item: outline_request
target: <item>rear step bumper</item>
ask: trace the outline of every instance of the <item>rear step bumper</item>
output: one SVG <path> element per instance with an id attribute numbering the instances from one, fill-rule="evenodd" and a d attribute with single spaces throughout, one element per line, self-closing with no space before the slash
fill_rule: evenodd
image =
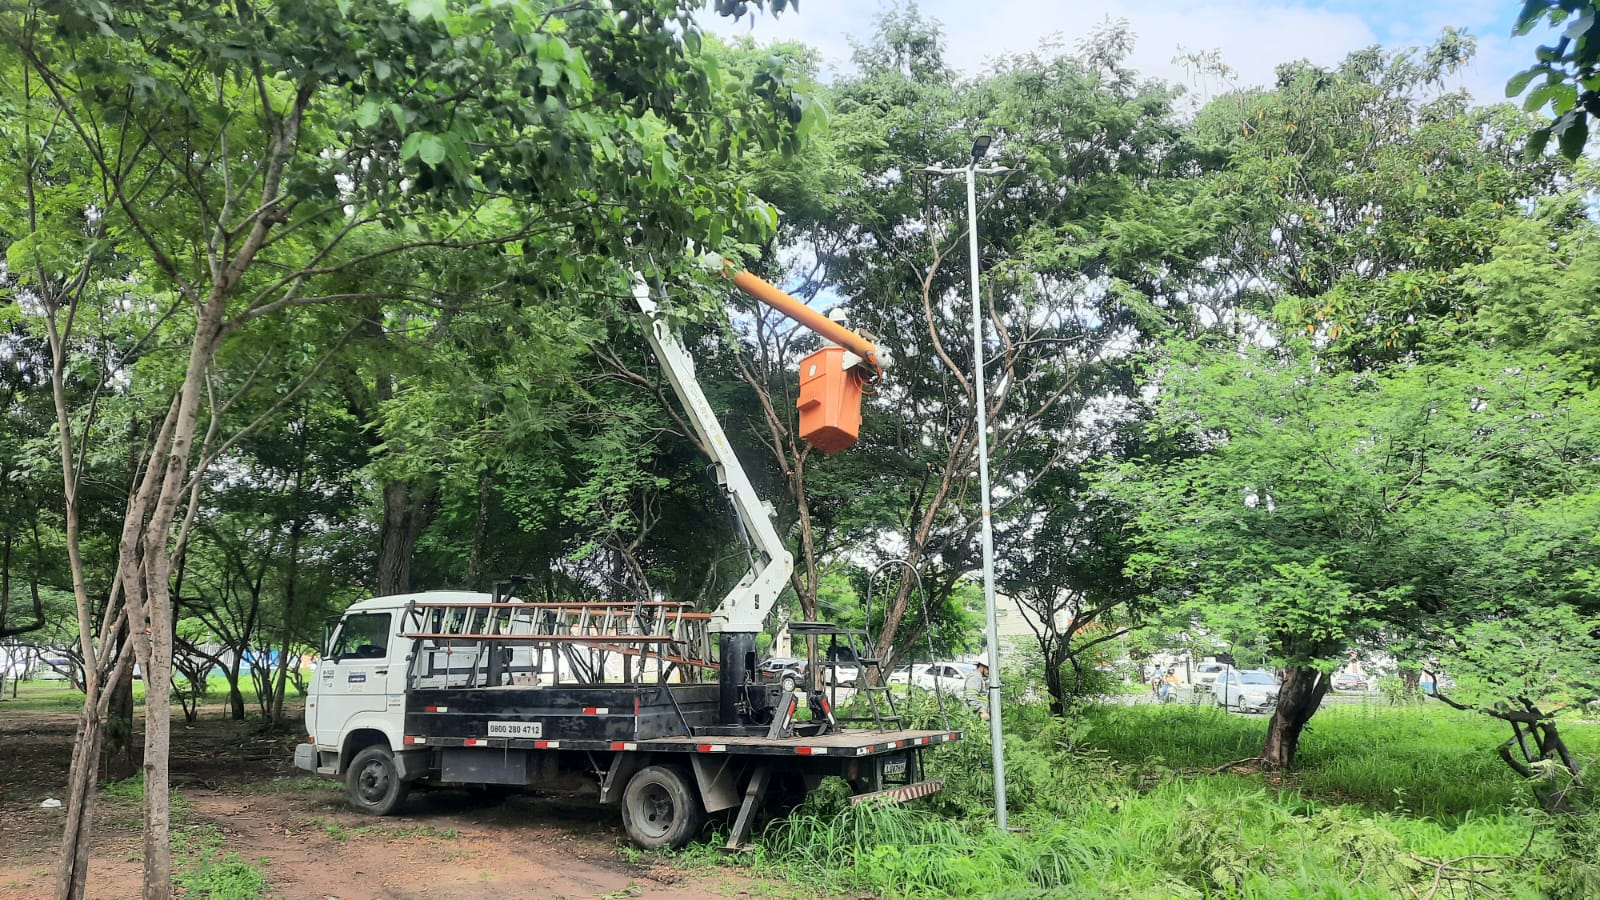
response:
<path id="1" fill-rule="evenodd" d="M 874 802 L 882 804 L 896 804 L 931 795 L 942 790 L 942 780 L 928 780 L 873 792 L 855 795 L 850 798 L 852 805 L 867 802 Z"/>

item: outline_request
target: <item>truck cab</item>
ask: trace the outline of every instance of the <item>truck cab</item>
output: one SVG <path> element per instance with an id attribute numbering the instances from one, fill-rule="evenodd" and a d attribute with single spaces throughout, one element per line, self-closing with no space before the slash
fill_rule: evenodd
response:
<path id="1" fill-rule="evenodd" d="M 407 672 L 412 659 L 412 642 L 399 637 L 403 612 L 412 600 L 422 598 L 441 601 L 481 602 L 490 600 L 490 595 L 470 592 L 433 592 L 425 594 L 388 596 L 363 600 L 351 606 L 333 628 L 308 690 L 305 713 L 308 742 L 297 751 L 297 765 L 323 774 L 343 775 L 356 752 L 380 742 L 396 753 L 403 749 Z"/>

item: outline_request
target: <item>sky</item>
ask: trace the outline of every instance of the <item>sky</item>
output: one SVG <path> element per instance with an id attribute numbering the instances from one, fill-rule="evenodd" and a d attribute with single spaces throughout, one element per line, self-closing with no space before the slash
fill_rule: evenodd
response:
<path id="1" fill-rule="evenodd" d="M 1276 64 L 1303 58 L 1320 65 L 1334 65 L 1351 51 L 1378 43 L 1387 47 L 1425 46 L 1446 26 L 1462 27 L 1477 39 L 1477 55 L 1451 86 L 1466 88 L 1482 103 L 1503 101 L 1506 78 L 1531 65 L 1540 34 L 1511 39 L 1512 23 L 1521 0 L 1335 0 L 1297 3 L 1266 0 L 1101 0 L 1070 2 L 1032 0 L 924 0 L 918 4 L 924 16 L 942 23 L 948 61 L 969 76 L 983 71 L 986 61 L 1002 55 L 1030 51 L 1051 37 L 1067 49 L 1108 20 L 1126 20 L 1137 38 L 1130 62 L 1140 73 L 1187 85 L 1201 99 L 1221 87 L 1215 80 L 1201 81 L 1173 59 L 1180 53 L 1215 51 L 1236 74 L 1236 86 L 1270 84 Z M 748 34 L 759 42 L 796 41 L 819 49 L 832 72 L 849 71 L 850 38 L 867 39 L 877 16 L 891 5 L 885 0 L 799 0 L 799 8 L 774 17 L 766 12 L 736 23 L 705 13 L 701 22 L 710 30 L 724 35 Z"/>

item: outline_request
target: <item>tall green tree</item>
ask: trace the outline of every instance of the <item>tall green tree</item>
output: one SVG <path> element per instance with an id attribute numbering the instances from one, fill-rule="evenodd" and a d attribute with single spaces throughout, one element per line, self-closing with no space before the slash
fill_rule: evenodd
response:
<path id="1" fill-rule="evenodd" d="M 213 363 L 247 345 L 257 323 L 308 307 L 428 299 L 427 285 L 345 281 L 384 260 L 428 249 L 518 246 L 573 277 L 606 256 L 679 251 L 686 238 L 710 247 L 759 228 L 764 216 L 755 200 L 720 176 L 729 155 L 786 139 L 795 102 L 778 72 L 740 87 L 756 99 L 730 116 L 701 116 L 711 93 L 735 89 L 698 61 L 693 6 L 665 0 L 627 9 L 539 4 L 343 3 L 302 0 L 217 6 L 174 0 L 121 4 L 83 2 L 13 6 L 0 13 L 0 69 L 26 76 L 6 83 L 7 99 L 32 136 L 20 175 L 22 193 L 78 215 L 6 223 L 10 270 L 35 301 L 50 345 L 75 589 L 86 642 L 91 626 L 75 508 L 80 430 L 61 382 L 69 356 L 82 341 L 79 312 L 118 297 L 104 277 L 111 253 L 128 254 L 160 352 L 142 359 L 136 384 L 161 412 L 122 523 L 115 583 L 147 686 L 145 897 L 170 892 L 167 771 L 174 548 L 183 545 L 206 469 L 240 427 L 225 415 L 229 401 L 209 391 Z M 91 680 L 75 754 L 58 892 L 82 894 L 98 736 L 99 685 Z M 304 372 L 315 375 L 339 349 L 335 341 Z M 407 218 L 421 212 L 441 213 L 443 222 Z"/>
<path id="2" fill-rule="evenodd" d="M 1409 561 L 1387 551 L 1413 546 L 1396 538 L 1395 498 L 1413 500 L 1415 487 L 1390 458 L 1378 467 L 1344 447 L 1378 439 L 1415 447 L 1462 439 L 1462 431 L 1427 431 L 1429 402 L 1460 411 L 1452 392 L 1471 392 L 1457 377 L 1491 371 L 1466 336 L 1486 296 L 1476 272 L 1495 255 L 1502 231 L 1534 197 L 1560 189 L 1562 166 L 1524 157 L 1519 148 L 1535 123 L 1507 108 L 1472 110 L 1461 95 L 1433 93 L 1440 80 L 1471 49 L 1448 33 L 1432 49 L 1408 52 L 1360 51 L 1331 71 L 1303 65 L 1281 67 L 1276 89 L 1226 96 L 1208 106 L 1194 125 L 1197 151 L 1226 159 L 1195 205 L 1215 237 L 1219 256 L 1193 278 L 1189 299 L 1204 348 L 1180 350 L 1152 382 L 1163 395 L 1177 390 L 1193 408 L 1166 407 L 1163 428 L 1187 434 L 1194 457 L 1129 476 L 1171 501 L 1190 488 L 1210 498 L 1187 513 L 1163 502 L 1142 511 L 1142 531 L 1153 547 L 1140 569 L 1181 600 L 1199 590 L 1218 608 L 1238 613 L 1230 627 L 1264 636 L 1287 673 L 1262 754 L 1268 765 L 1292 766 L 1299 735 L 1327 689 L 1325 673 L 1341 650 L 1386 623 L 1416 622 L 1412 614 L 1434 603 L 1433 555 L 1418 549 Z M 1238 542 L 1237 558 L 1198 552 L 1207 541 Z M 1461 465 L 1473 456 L 1466 452 L 1437 457 L 1440 465 Z M 1389 409 L 1390 421 L 1359 431 L 1379 410 Z M 1184 570 L 1182 552 L 1196 552 L 1206 563 Z M 1157 508 L 1182 527 L 1165 528 Z"/>
<path id="3" fill-rule="evenodd" d="M 975 463 L 979 439 L 989 440 L 999 516 L 1030 522 L 1030 499 L 1052 471 L 1081 463 L 1109 420 L 1083 415 L 1095 401 L 1127 387 L 1128 350 L 1165 325 L 1160 307 L 1174 274 L 1194 265 L 1199 232 L 1183 226 L 1184 186 L 1175 176 L 1192 164 L 1172 117 L 1173 88 L 1142 79 L 1125 62 L 1131 38 L 1114 28 L 1074 55 L 1049 49 L 1005 59 L 973 81 L 956 81 L 943 58 L 940 28 L 910 6 L 889 12 L 857 53 L 859 75 L 836 83 L 830 99 L 840 158 L 859 170 L 824 207 L 802 210 L 808 218 L 793 233 L 822 264 L 814 280 L 849 298 L 854 321 L 880 340 L 895 362 L 872 404 L 886 418 L 854 453 L 870 458 L 877 473 L 859 494 L 874 503 L 877 532 L 895 536 L 882 542 L 920 571 L 937 600 L 979 565 Z M 990 160 L 1017 170 L 981 184 L 979 211 L 988 361 L 984 371 L 991 435 L 977 433 L 964 186 L 960 178 L 934 179 L 918 173 L 922 165 L 966 162 L 975 135 L 994 135 Z M 886 658 L 916 635 L 915 578 L 904 570 L 886 606 L 877 649 Z M 1016 578 L 1028 577 L 1031 530 L 1020 524 L 1002 531 L 1014 542 L 999 554 L 1016 560 Z"/>

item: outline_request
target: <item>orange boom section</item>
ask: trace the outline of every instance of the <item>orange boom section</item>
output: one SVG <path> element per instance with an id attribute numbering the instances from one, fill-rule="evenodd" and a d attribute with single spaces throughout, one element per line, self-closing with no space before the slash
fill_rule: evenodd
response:
<path id="1" fill-rule="evenodd" d="M 862 420 L 860 408 L 865 385 L 881 373 L 876 345 L 750 272 L 741 270 L 731 275 L 735 285 L 754 298 L 778 310 L 838 346 L 824 347 L 803 359 L 800 368 L 800 395 L 796 405 L 800 416 L 799 429 L 801 438 L 824 453 L 830 454 L 852 447 L 858 440 Z M 846 351 L 860 358 L 863 364 L 846 367 Z"/>

